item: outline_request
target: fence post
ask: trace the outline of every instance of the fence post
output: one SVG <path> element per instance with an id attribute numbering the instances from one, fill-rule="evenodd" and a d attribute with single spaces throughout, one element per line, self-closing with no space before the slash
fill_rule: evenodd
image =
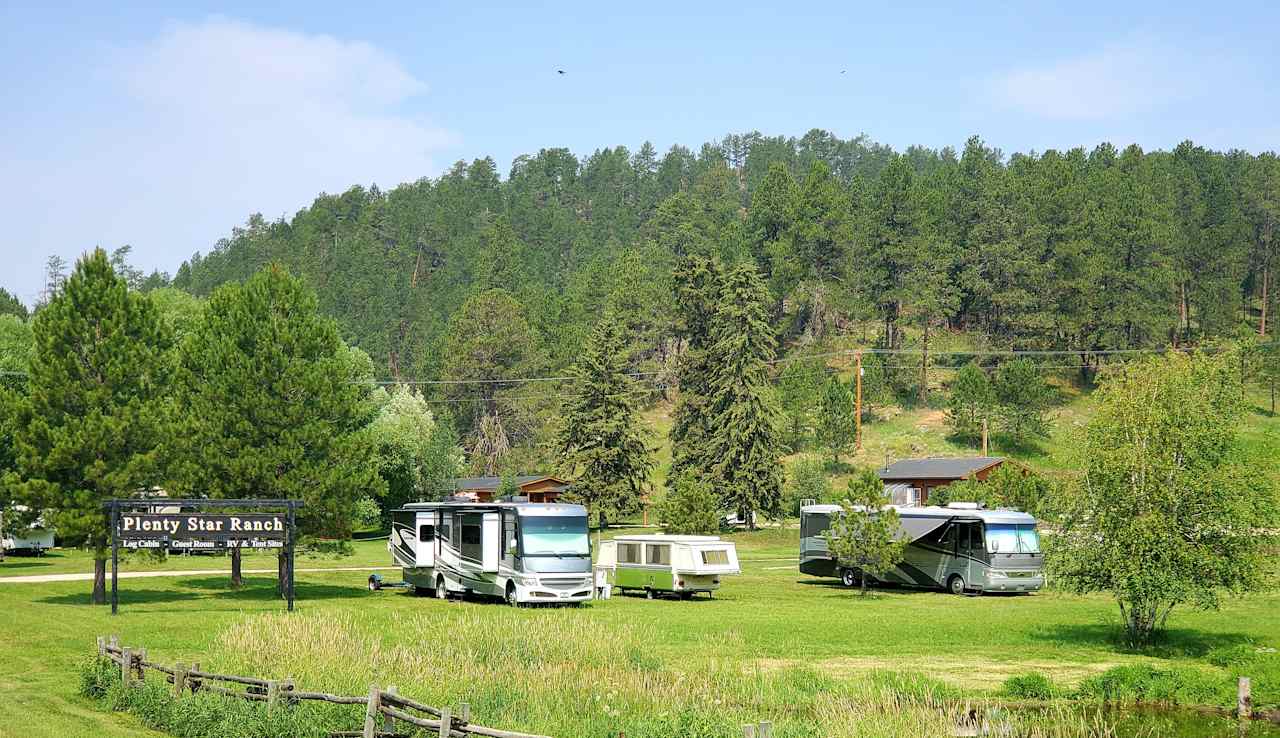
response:
<path id="1" fill-rule="evenodd" d="M 1251 701 L 1251 679 L 1248 677 L 1239 677 L 1238 681 L 1237 700 L 1237 715 L 1239 719 L 1247 719 L 1252 716 Z"/>
<path id="2" fill-rule="evenodd" d="M 183 662 L 178 662 L 174 664 L 173 687 L 173 696 L 180 697 L 184 690 L 187 677 L 187 668 Z"/>
<path id="3" fill-rule="evenodd" d="M 395 733 L 395 719 L 390 715 L 385 715 L 383 723 L 383 731 L 387 733 Z M 396 685 L 389 685 L 384 692 L 386 694 L 395 695 L 397 691 Z"/>
<path id="4" fill-rule="evenodd" d="M 742 731 L 744 738 L 756 738 L 756 726 L 753 724 L 744 724 L 742 727 Z"/>
<path id="5" fill-rule="evenodd" d="M 461 722 L 464 724 L 470 723 L 470 708 L 469 703 L 460 703 L 459 713 Z"/>
<path id="6" fill-rule="evenodd" d="M 96 640 L 97 649 L 98 657 L 101 658 L 106 654 L 106 639 L 102 636 L 98 636 Z"/>
<path id="7" fill-rule="evenodd" d="M 193 694 L 198 691 L 201 685 L 200 679 L 193 677 L 188 677 L 188 685 L 190 690 Z M 190 666 L 189 671 L 192 672 L 200 672 L 200 662 L 193 662 Z"/>
<path id="8" fill-rule="evenodd" d="M 440 738 L 449 738 L 451 732 L 452 716 L 450 707 L 446 706 L 441 708 L 440 725 L 438 734 Z"/>
<path id="9" fill-rule="evenodd" d="M 376 738 L 377 732 L 377 717 L 379 713 L 380 701 L 380 691 L 377 685 L 375 684 L 370 686 L 366 708 L 366 712 L 363 730 L 362 738 Z"/>
<path id="10" fill-rule="evenodd" d="M 771 738 L 771 731 L 772 725 L 770 721 L 762 721 L 759 723 L 758 738 Z"/>
<path id="11" fill-rule="evenodd" d="M 129 686 L 132 676 L 132 666 L 133 652 L 131 648 L 126 647 L 121 650 L 121 658 L 120 662 L 121 670 L 121 678 L 124 686 Z"/>
<path id="12" fill-rule="evenodd" d="M 279 681 L 275 680 L 267 680 L 266 691 L 266 699 L 268 708 L 274 708 L 277 702 L 279 695 Z"/>

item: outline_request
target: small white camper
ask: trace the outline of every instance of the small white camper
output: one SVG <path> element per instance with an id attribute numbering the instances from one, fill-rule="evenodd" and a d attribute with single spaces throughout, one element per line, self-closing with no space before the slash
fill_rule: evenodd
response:
<path id="1" fill-rule="evenodd" d="M 15 524 L 10 522 L 17 514 L 27 512 L 26 507 L 14 506 L 8 514 L 0 512 L 0 545 L 4 552 L 27 552 L 42 556 L 44 551 L 54 547 L 54 534 L 52 530 L 45 527 L 42 519 L 38 519 L 28 525 Z"/>
<path id="2" fill-rule="evenodd" d="M 687 600 L 696 592 L 710 593 L 720 586 L 723 576 L 740 574 L 735 545 L 716 536 L 700 536 L 655 534 L 621 536 L 602 542 L 596 567 L 598 572 L 603 572 L 607 583 L 625 593 L 629 590 L 643 591 L 650 600 L 660 593 L 672 592 Z"/>

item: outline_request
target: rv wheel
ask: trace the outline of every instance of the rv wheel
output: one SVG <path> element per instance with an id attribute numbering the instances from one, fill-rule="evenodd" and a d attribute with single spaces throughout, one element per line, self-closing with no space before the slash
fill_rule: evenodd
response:
<path id="1" fill-rule="evenodd" d="M 853 587 L 858 585 L 858 579 L 853 569 L 847 568 L 841 569 L 841 582 L 844 587 Z"/>
<path id="2" fill-rule="evenodd" d="M 645 598 L 649 600 L 655 599 L 655 592 L 650 588 L 645 588 Z"/>
<path id="3" fill-rule="evenodd" d="M 446 600 L 448 596 L 444 578 L 442 576 L 437 578 L 435 590 L 435 598 L 442 600 Z"/>
<path id="4" fill-rule="evenodd" d="M 958 575 L 953 575 L 948 581 L 948 589 L 952 594 L 959 595 L 965 594 L 966 587 L 964 579 Z"/>
<path id="5" fill-rule="evenodd" d="M 505 592 L 505 600 L 508 605 L 515 607 L 519 605 L 516 593 L 516 585 L 512 582 L 508 582 Z"/>
<path id="6" fill-rule="evenodd" d="M 369 591 L 378 591 L 380 588 L 380 583 L 376 575 L 372 575 L 368 578 L 367 587 Z"/>

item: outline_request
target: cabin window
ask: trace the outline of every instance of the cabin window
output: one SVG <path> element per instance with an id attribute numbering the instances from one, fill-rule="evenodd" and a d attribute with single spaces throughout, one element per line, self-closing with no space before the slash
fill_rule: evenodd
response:
<path id="1" fill-rule="evenodd" d="M 714 549 L 712 550 L 703 550 L 701 553 L 702 562 L 707 565 L 729 565 L 728 551 L 724 549 Z"/>
<path id="2" fill-rule="evenodd" d="M 617 546 L 617 559 L 619 563 L 637 564 L 640 563 L 640 544 L 636 543 L 619 543 Z"/>
<path id="3" fill-rule="evenodd" d="M 434 540 L 435 534 L 434 526 L 429 524 L 426 524 L 419 526 L 418 541 L 420 542 L 430 542 Z"/>
<path id="4" fill-rule="evenodd" d="M 473 514 L 464 515 L 461 526 L 461 550 L 464 558 L 473 559 L 477 561 L 481 560 L 482 552 L 482 516 Z"/>
<path id="5" fill-rule="evenodd" d="M 670 565 L 670 547 L 668 544 L 654 545 L 650 544 L 647 548 L 647 563 L 654 565 Z"/>

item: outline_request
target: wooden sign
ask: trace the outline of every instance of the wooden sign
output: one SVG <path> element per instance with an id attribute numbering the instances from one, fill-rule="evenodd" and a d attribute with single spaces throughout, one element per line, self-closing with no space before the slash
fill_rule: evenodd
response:
<path id="1" fill-rule="evenodd" d="M 278 514 L 157 514 L 125 512 L 120 514 L 117 529 L 120 540 L 170 540 L 175 548 L 180 541 L 216 541 L 223 542 L 234 539 L 240 541 L 251 539 L 284 541 L 287 524 L 286 516 Z"/>

